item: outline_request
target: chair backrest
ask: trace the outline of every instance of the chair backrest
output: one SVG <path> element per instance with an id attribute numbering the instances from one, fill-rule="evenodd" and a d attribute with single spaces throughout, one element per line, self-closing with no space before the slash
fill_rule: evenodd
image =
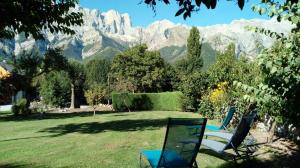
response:
<path id="1" fill-rule="evenodd" d="M 248 134 L 253 123 L 257 115 L 257 111 L 255 110 L 254 110 L 250 112 L 250 113 L 243 116 L 238 125 L 234 131 L 233 135 L 231 139 L 227 145 L 225 149 L 229 149 L 233 147 L 236 148 L 242 143 Z"/>
<path id="2" fill-rule="evenodd" d="M 160 160 L 159 159 L 158 167 L 173 167 L 171 168 L 180 167 L 192 167 L 198 153 L 200 147 L 204 132 L 207 120 L 206 118 L 169 118 L 168 125 L 163 148 Z M 198 126 L 196 127 L 190 127 L 192 126 Z"/>
<path id="3" fill-rule="evenodd" d="M 228 110 L 227 114 L 222 123 L 221 127 L 222 129 L 226 129 L 230 122 L 233 117 L 234 114 L 236 110 L 235 106 L 230 106 L 228 109 Z"/>

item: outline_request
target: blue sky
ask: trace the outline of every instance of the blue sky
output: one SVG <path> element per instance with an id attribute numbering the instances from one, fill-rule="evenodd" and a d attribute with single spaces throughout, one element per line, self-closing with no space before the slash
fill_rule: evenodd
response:
<path id="1" fill-rule="evenodd" d="M 154 12 L 145 3 L 139 4 L 140 0 L 80 0 L 80 6 L 83 7 L 93 9 L 97 9 L 103 12 L 113 9 L 121 13 L 128 13 L 131 17 L 132 22 L 133 26 L 141 26 L 145 27 L 157 20 L 167 19 L 175 23 L 181 23 L 186 24 L 192 26 L 205 26 L 217 24 L 230 23 L 232 20 L 243 19 L 264 18 L 267 19 L 267 17 L 254 13 L 251 9 L 252 4 L 258 4 L 260 0 L 251 0 L 245 4 L 244 9 L 241 11 L 238 7 L 236 1 L 219 0 L 216 9 L 212 10 L 207 10 L 205 6 L 202 6 L 199 12 L 192 14 L 192 17 L 185 20 L 181 16 L 175 17 L 175 14 L 178 9 L 178 7 L 175 0 L 171 0 L 171 5 L 166 5 L 159 2 L 157 6 L 157 12 L 155 16 Z"/>

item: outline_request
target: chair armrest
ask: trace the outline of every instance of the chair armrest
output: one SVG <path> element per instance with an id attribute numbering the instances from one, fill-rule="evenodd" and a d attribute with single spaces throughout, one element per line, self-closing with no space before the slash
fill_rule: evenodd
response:
<path id="1" fill-rule="evenodd" d="M 207 132 L 203 134 L 205 135 L 204 136 L 207 138 L 209 136 L 221 138 L 225 140 L 230 141 L 233 135 L 232 133 L 226 132 Z"/>
<path id="2" fill-rule="evenodd" d="M 179 143 L 186 144 L 194 143 L 198 143 L 198 141 L 194 140 L 186 140 L 182 141 L 179 141 Z"/>

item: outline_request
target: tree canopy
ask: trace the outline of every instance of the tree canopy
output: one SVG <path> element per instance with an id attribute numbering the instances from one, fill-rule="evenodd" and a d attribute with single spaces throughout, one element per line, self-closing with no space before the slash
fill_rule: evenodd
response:
<path id="1" fill-rule="evenodd" d="M 16 33 L 24 32 L 26 37 L 31 35 L 36 39 L 43 39 L 43 35 L 42 31 L 46 29 L 53 33 L 61 32 L 68 34 L 73 34 L 76 32 L 69 26 L 76 25 L 83 25 L 82 13 L 74 11 L 70 11 L 70 9 L 75 7 L 79 0 L 14 0 L 2 0 L 0 3 L 0 38 L 13 38 Z"/>
<path id="2" fill-rule="evenodd" d="M 42 101 L 46 104 L 56 107 L 66 107 L 69 101 L 70 103 L 71 94 L 71 90 L 70 81 L 68 77 L 66 72 L 62 71 L 55 71 L 48 73 L 43 76 L 43 81 L 42 79 L 40 85 L 39 90 L 42 97 Z"/>
<path id="3" fill-rule="evenodd" d="M 107 85 L 109 72 L 110 72 L 111 64 L 112 63 L 108 60 L 100 59 L 94 59 L 85 64 L 86 79 L 89 86 L 93 85 L 94 84 L 98 84 Z"/>
<path id="4" fill-rule="evenodd" d="M 112 65 L 112 72 L 115 79 L 117 83 L 118 90 L 126 91 L 141 92 L 158 91 L 161 87 L 161 80 L 163 79 L 165 68 L 164 60 L 160 57 L 160 53 L 157 51 L 148 51 L 146 45 L 139 45 L 129 49 L 122 53 L 117 55 L 114 59 Z"/>
<path id="5" fill-rule="evenodd" d="M 36 53 L 28 53 L 24 52 L 19 56 L 17 58 L 14 62 L 14 67 L 13 72 L 11 76 L 8 80 L 8 84 L 10 84 L 15 92 L 20 90 L 24 91 L 25 96 L 26 102 L 27 109 L 33 97 L 32 94 L 36 84 L 35 79 L 38 80 L 39 77 L 44 74 L 53 71 L 65 70 L 67 66 L 67 59 L 61 54 L 60 50 L 56 49 L 48 49 L 43 57 Z"/>
<path id="6" fill-rule="evenodd" d="M 80 92 L 82 92 L 84 81 L 85 83 L 85 78 L 84 66 L 80 62 L 74 61 L 69 61 L 69 64 L 67 70 L 68 76 L 70 80 L 71 84 L 71 103 L 70 108 L 77 108 L 81 105 L 79 105 L 79 100 L 78 96 Z"/>

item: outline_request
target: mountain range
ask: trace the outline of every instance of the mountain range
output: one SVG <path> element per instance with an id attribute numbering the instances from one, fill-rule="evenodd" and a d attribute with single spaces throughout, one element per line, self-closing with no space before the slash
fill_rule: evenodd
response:
<path id="1" fill-rule="evenodd" d="M 121 14 L 114 10 L 110 10 L 106 12 L 100 12 L 100 10 L 83 8 L 78 6 L 72 10 L 83 12 L 84 25 L 73 27 L 77 33 L 71 36 L 59 33 L 53 34 L 47 31 L 44 31 L 45 40 L 35 40 L 30 37 L 26 39 L 23 33 L 16 35 L 13 40 L 0 40 L 0 56 L 8 57 L 13 54 L 17 55 L 24 51 L 33 50 L 44 53 L 48 47 L 58 47 L 62 49 L 64 55 L 70 58 L 74 58 L 80 60 L 88 60 L 96 58 L 104 58 L 111 59 L 116 54 L 132 46 L 142 43 L 146 43 L 150 50 L 159 50 L 163 58 L 170 62 L 173 62 L 185 56 L 187 39 L 191 27 L 183 24 L 176 24 L 166 20 L 162 20 L 154 22 L 146 27 L 133 27 L 131 21 L 129 14 Z M 234 43 L 236 47 L 236 52 L 237 56 L 243 54 L 250 58 L 254 58 L 258 54 L 259 50 L 258 44 L 264 47 L 270 47 L 274 40 L 266 36 L 246 30 L 245 26 L 263 27 L 279 33 L 288 34 L 292 26 L 289 22 L 278 22 L 274 19 L 266 20 L 255 19 L 249 20 L 242 19 L 233 21 L 229 24 L 221 24 L 203 27 L 197 27 L 201 33 L 202 49 L 202 53 L 205 57 L 205 62 L 214 59 L 216 51 L 223 51 L 229 43 Z"/>

